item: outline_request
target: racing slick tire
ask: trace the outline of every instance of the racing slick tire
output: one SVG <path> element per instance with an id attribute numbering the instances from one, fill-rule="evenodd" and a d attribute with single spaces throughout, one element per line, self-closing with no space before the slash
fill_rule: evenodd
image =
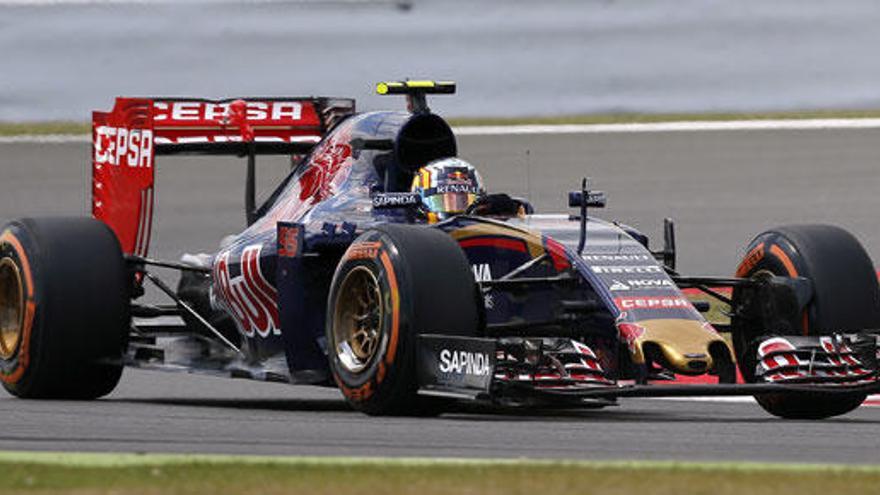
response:
<path id="1" fill-rule="evenodd" d="M 329 363 L 333 377 L 348 402 L 353 408 L 372 415 L 416 415 L 439 414 L 443 404 L 417 395 L 417 333 L 429 333 L 477 337 L 480 319 L 476 285 L 466 257 L 456 242 L 443 231 L 423 226 L 386 224 L 365 232 L 347 249 L 336 269 L 329 293 L 326 333 Z"/>
<path id="2" fill-rule="evenodd" d="M 46 399 L 94 399 L 110 393 L 121 379 L 122 361 L 130 320 L 129 297 L 130 279 L 116 235 L 103 222 L 90 218 L 25 218 L 8 223 L 0 234 L 0 380 L 6 390 L 16 397 Z"/>
<path id="3" fill-rule="evenodd" d="M 850 233 L 836 226 L 824 225 L 792 225 L 769 230 L 757 236 L 750 244 L 736 274 L 739 277 L 752 277 L 763 271 L 785 277 L 805 277 L 812 282 L 813 296 L 802 316 L 798 329 L 801 335 L 819 336 L 837 332 L 857 333 L 862 330 L 880 328 L 880 288 L 873 263 L 859 241 Z M 856 409 L 866 398 L 865 393 L 817 392 L 806 392 L 795 394 L 759 394 L 754 398 L 768 412 L 779 417 L 791 419 L 821 419 L 844 414 Z M 733 341 L 741 371 L 746 382 L 755 382 L 756 357 L 753 341 L 768 330 L 761 328 L 747 328 L 743 331 L 733 333 Z"/>

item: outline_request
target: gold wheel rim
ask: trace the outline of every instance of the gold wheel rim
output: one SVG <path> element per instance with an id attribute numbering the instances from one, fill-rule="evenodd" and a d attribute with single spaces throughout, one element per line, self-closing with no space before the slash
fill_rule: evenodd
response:
<path id="1" fill-rule="evenodd" d="M 381 328 L 383 316 L 380 287 L 375 275 L 365 266 L 357 266 L 349 272 L 343 280 L 337 293 L 332 325 L 333 346 L 339 362 L 350 373 L 359 373 L 367 367 L 377 352 L 381 338 Z"/>
<path id="2" fill-rule="evenodd" d="M 24 293 L 21 274 L 17 266 L 9 257 L 0 260 L 0 358 L 9 359 L 15 354 L 21 339 L 24 311 Z"/>

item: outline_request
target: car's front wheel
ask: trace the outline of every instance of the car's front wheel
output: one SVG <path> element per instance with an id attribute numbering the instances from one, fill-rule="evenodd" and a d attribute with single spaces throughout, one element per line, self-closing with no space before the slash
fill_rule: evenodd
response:
<path id="1" fill-rule="evenodd" d="M 417 334 L 424 333 L 477 336 L 479 319 L 475 282 L 466 257 L 455 241 L 442 231 L 427 227 L 389 224 L 377 227 L 362 234 L 346 251 L 335 272 L 329 294 L 326 333 L 328 357 L 333 377 L 349 403 L 356 409 L 375 415 L 425 414 L 438 411 L 417 394 Z"/>
<path id="2" fill-rule="evenodd" d="M 873 263 L 859 241 L 850 233 L 838 227 L 827 225 L 795 225 L 771 229 L 757 236 L 750 244 L 737 272 L 739 277 L 756 277 L 769 274 L 782 277 L 804 277 L 811 281 L 813 292 L 811 300 L 798 320 L 794 334 L 816 336 L 834 332 L 851 333 L 880 328 L 880 290 Z M 848 413 L 858 407 L 865 399 L 865 393 L 832 393 L 810 392 L 794 394 L 762 394 L 755 397 L 758 403 L 767 411 L 779 417 L 795 419 L 820 419 Z M 735 314 L 733 341 L 741 371 L 746 381 L 754 383 L 756 362 L 755 339 L 775 330 L 738 321 Z"/>

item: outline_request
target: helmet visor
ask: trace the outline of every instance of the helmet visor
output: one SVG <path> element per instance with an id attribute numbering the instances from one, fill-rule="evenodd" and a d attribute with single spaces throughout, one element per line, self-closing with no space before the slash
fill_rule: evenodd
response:
<path id="1" fill-rule="evenodd" d="M 476 194 L 457 192 L 448 192 L 428 196 L 422 199 L 430 211 L 443 214 L 454 214 L 463 213 L 476 199 Z"/>

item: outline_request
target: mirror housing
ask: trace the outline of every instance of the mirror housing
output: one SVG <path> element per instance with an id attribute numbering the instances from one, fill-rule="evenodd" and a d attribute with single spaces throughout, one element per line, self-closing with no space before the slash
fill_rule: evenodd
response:
<path id="1" fill-rule="evenodd" d="M 601 191 L 586 191 L 586 202 L 584 201 L 585 196 L 583 191 L 571 191 L 568 195 L 568 203 L 569 207 L 578 207 L 585 206 L 591 208 L 603 208 L 606 206 L 607 200 L 605 193 Z"/>

